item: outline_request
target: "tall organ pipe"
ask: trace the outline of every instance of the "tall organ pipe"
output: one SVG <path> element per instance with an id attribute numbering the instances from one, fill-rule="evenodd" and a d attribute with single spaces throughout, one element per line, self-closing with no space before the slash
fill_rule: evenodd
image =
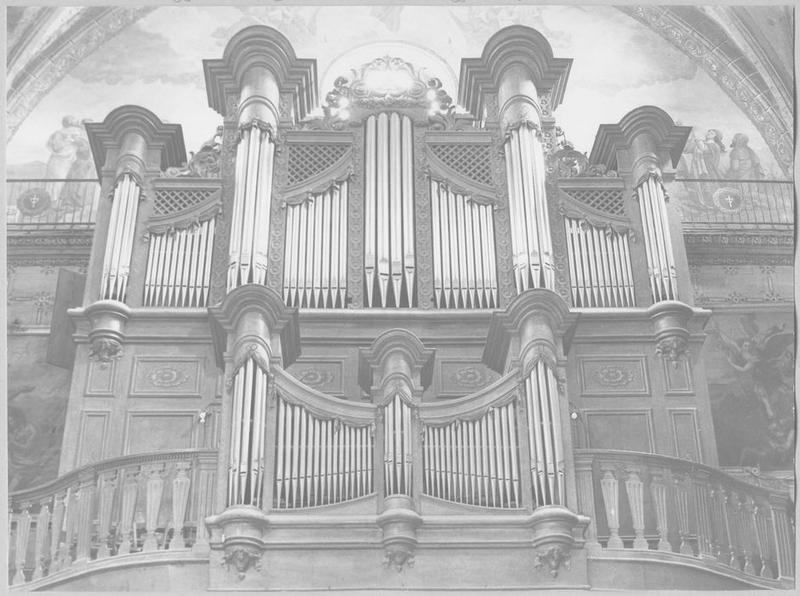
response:
<path id="1" fill-rule="evenodd" d="M 675 264 L 666 208 L 666 196 L 660 180 L 655 176 L 648 176 L 646 180 L 639 185 L 636 192 L 640 204 L 651 290 L 654 303 L 665 300 L 673 300 L 677 298 L 677 272 Z"/>
<path id="2" fill-rule="evenodd" d="M 392 306 L 412 306 L 416 273 L 414 221 L 413 156 L 413 129 L 410 117 L 396 113 L 382 113 L 368 117 L 365 128 L 365 276 L 367 306 L 383 307 Z"/>
<path id="3" fill-rule="evenodd" d="M 240 138 L 237 150 L 235 171 L 236 175 L 229 258 L 228 290 L 250 283 L 264 284 L 266 280 L 272 186 L 272 177 L 274 150 L 271 128 L 254 119 L 251 123 L 243 125 L 240 130 Z"/>
<path id="4" fill-rule="evenodd" d="M 517 290 L 521 292 L 530 288 L 554 288 L 554 269 L 545 184 L 545 169 L 542 145 L 535 131 L 524 123 L 509 132 L 504 148 L 505 152 L 512 228 L 513 265 Z"/>
<path id="5" fill-rule="evenodd" d="M 140 195 L 140 187 L 132 174 L 125 173 L 119 179 L 114 189 L 106 250 L 104 256 L 101 283 L 101 299 L 124 301 L 128 282 L 137 214 Z"/>

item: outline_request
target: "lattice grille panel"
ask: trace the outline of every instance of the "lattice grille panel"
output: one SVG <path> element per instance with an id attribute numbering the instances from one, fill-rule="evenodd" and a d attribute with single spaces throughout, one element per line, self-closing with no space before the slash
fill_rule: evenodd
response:
<path id="1" fill-rule="evenodd" d="M 597 210 L 611 214 L 620 216 L 624 215 L 623 191 L 620 189 L 571 189 L 565 191 L 570 197 L 587 205 Z"/>
<path id="2" fill-rule="evenodd" d="M 203 202 L 209 198 L 217 190 L 213 189 L 164 189 L 157 190 L 154 205 L 154 215 L 164 215 L 181 211 Z"/>
<path id="3" fill-rule="evenodd" d="M 485 144 L 443 144 L 429 144 L 430 149 L 434 155 L 450 168 L 471 180 L 487 185 L 492 185 L 490 161 L 490 146 Z"/>
<path id="4" fill-rule="evenodd" d="M 325 170 L 341 159 L 348 149 L 349 145 L 343 143 L 329 144 L 289 144 L 288 171 L 288 184 L 292 185 L 308 179 Z"/>

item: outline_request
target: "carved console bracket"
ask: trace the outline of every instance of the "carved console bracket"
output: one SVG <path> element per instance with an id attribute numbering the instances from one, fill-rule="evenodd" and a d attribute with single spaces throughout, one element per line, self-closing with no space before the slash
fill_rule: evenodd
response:
<path id="1" fill-rule="evenodd" d="M 398 572 L 414 565 L 414 556 L 417 545 L 416 529 L 422 524 L 422 517 L 414 510 L 413 501 L 410 497 L 403 495 L 393 495 L 384 499 L 384 511 L 378 516 L 377 521 L 383 532 L 382 545 L 384 549 L 384 568 L 394 567 Z"/>
<path id="2" fill-rule="evenodd" d="M 126 324 L 131 315 L 131 309 L 124 303 L 112 300 L 104 300 L 93 303 L 81 312 L 89 320 L 90 326 L 89 334 L 90 352 L 90 358 L 99 363 L 103 367 L 107 366 L 111 361 L 118 359 L 122 356 L 124 340 L 124 332 Z M 79 314 L 81 310 L 76 310 L 70 314 Z"/>
<path id="3" fill-rule="evenodd" d="M 221 304 L 209 308 L 210 322 L 218 367 L 224 370 L 226 353 L 233 359 L 233 373 L 251 356 L 263 370 L 268 370 L 270 362 L 274 361 L 282 367 L 289 367 L 300 354 L 298 317 L 296 309 L 285 306 L 282 298 L 275 290 L 256 284 L 248 284 L 239 287 L 230 292 Z"/>
<path id="4" fill-rule="evenodd" d="M 655 342 L 655 352 L 667 361 L 671 363 L 677 368 L 682 357 L 689 355 L 689 340 L 690 336 L 689 323 L 694 314 L 693 309 L 684 303 L 675 301 L 663 301 L 655 304 L 648 309 L 648 314 L 654 326 Z"/>
<path id="5" fill-rule="evenodd" d="M 525 369 L 531 367 L 539 360 L 545 360 L 555 366 L 561 355 L 569 351 L 569 339 L 579 316 L 571 312 L 561 296 L 550 290 L 538 288 L 528 290 L 517 296 L 505 310 L 493 313 L 483 354 L 483 363 L 500 374 L 504 374 L 512 365 L 519 364 Z"/>
<path id="6" fill-rule="evenodd" d="M 243 581 L 251 569 L 260 572 L 262 555 L 265 549 L 264 537 L 268 524 L 268 518 L 261 510 L 255 507 L 244 505 L 230 507 L 220 514 L 206 518 L 205 523 L 210 532 L 210 547 L 212 552 L 221 552 L 220 564 L 230 573 L 235 573 L 237 581 Z"/>
<path id="7" fill-rule="evenodd" d="M 533 535 L 532 542 L 535 551 L 534 560 L 534 567 L 556 578 L 561 568 L 570 569 L 571 551 L 575 548 L 581 548 L 583 544 L 582 538 L 577 541 L 574 534 L 578 533 L 581 537 L 590 519 L 578 515 L 561 506 L 551 505 L 537 508 L 531 516 L 531 526 Z"/>
<path id="8" fill-rule="evenodd" d="M 380 401 L 395 393 L 394 388 L 404 388 L 409 398 L 421 396 L 422 391 L 431 384 L 435 350 L 426 347 L 416 335 L 404 329 L 391 329 L 377 337 L 369 348 L 362 348 L 359 353 L 359 382 L 362 388 Z"/>

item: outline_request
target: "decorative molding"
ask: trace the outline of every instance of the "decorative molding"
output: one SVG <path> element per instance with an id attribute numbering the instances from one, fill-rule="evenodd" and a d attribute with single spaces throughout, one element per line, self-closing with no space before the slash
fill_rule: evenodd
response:
<path id="1" fill-rule="evenodd" d="M 653 412 L 650 408 L 624 409 L 611 409 L 583 408 L 581 414 L 586 423 L 586 449 L 622 449 L 655 453 L 655 447 L 653 427 Z M 626 439 L 631 436 L 630 431 L 621 434 L 617 433 L 621 428 L 630 429 L 635 427 L 637 418 L 644 424 L 643 429 L 646 435 L 646 445 L 621 445 L 611 442 L 609 437 L 603 437 L 605 445 L 598 445 L 595 437 L 594 445 L 592 439 L 592 422 L 602 418 L 613 421 L 615 436 Z M 623 421 L 623 418 L 628 418 L 628 421 Z"/>
<path id="2" fill-rule="evenodd" d="M 495 249 L 498 280 L 499 306 L 504 307 L 511 303 L 516 293 L 513 271 L 510 219 L 510 213 L 508 207 L 508 195 L 506 166 L 504 156 L 504 140 L 496 127 L 492 132 L 492 144 L 490 154 L 492 177 L 497 207 L 494 212 L 495 238 Z M 487 105 L 489 118 L 496 119 L 496 96 L 492 95 Z"/>
<path id="3" fill-rule="evenodd" d="M 555 579 L 558 575 L 559 570 L 562 566 L 568 570 L 570 569 L 570 553 L 568 548 L 560 544 L 556 544 L 539 550 L 536 554 L 534 560 L 534 568 L 541 570 L 545 570 Z"/>
<path id="4" fill-rule="evenodd" d="M 88 397 L 108 397 L 113 395 L 114 381 L 116 375 L 117 363 L 117 359 L 112 359 L 108 362 L 104 362 L 93 359 L 88 361 L 86 387 L 84 395 Z"/>
<path id="5" fill-rule="evenodd" d="M 579 357 L 579 380 L 581 388 L 581 395 L 590 397 L 625 396 L 649 396 L 650 392 L 646 361 L 644 356 L 603 356 L 586 356 Z"/>
<path id="6" fill-rule="evenodd" d="M 162 172 L 162 177 L 180 177 L 219 178 L 220 174 L 220 155 L 223 130 L 223 126 L 217 127 L 215 135 L 209 140 L 205 142 L 197 152 L 191 152 L 189 162 L 179 167 L 171 167 Z"/>
<path id="7" fill-rule="evenodd" d="M 200 397 L 202 393 L 201 383 L 203 376 L 201 358 L 192 356 L 183 357 L 165 356 L 138 356 L 134 359 L 130 393 L 131 397 L 163 396 L 182 397 Z"/>
<path id="8" fill-rule="evenodd" d="M 360 124 L 354 131 L 352 151 L 353 177 L 348 189 L 348 219 L 349 229 L 348 233 L 347 278 L 347 298 L 349 300 L 348 309 L 360 309 L 364 307 L 364 199 L 364 138 L 365 134 L 364 127 Z"/>
<path id="9" fill-rule="evenodd" d="M 198 428 L 196 421 L 197 414 L 196 409 L 177 410 L 128 410 L 126 419 L 123 442 L 125 455 L 156 450 L 187 449 L 195 447 Z M 161 423 L 163 435 L 158 437 L 152 428 L 148 429 L 139 427 L 142 422 L 146 425 L 147 421 Z M 163 444 L 168 439 L 169 445 Z M 162 444 L 158 444 L 159 437 Z"/>
<path id="10" fill-rule="evenodd" d="M 415 260 L 417 283 L 417 307 L 423 309 L 431 309 L 435 306 L 433 282 L 433 256 L 431 223 L 432 219 L 431 206 L 430 185 L 425 174 L 428 157 L 425 127 L 414 125 L 413 130 L 414 156 L 414 180 L 415 238 Z"/>

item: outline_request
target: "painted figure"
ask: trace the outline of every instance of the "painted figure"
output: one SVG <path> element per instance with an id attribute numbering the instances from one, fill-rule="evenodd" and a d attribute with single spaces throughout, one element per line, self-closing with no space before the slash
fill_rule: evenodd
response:
<path id="1" fill-rule="evenodd" d="M 728 177 L 732 179 L 747 180 L 762 179 L 764 175 L 760 162 L 755 152 L 748 146 L 749 138 L 740 132 L 734 135 L 731 145 L 730 164 L 728 172 Z"/>
<path id="2" fill-rule="evenodd" d="M 691 168 L 690 173 L 693 178 L 700 178 L 719 179 L 723 178 L 722 171 L 720 167 L 720 159 L 721 155 L 725 150 L 722 140 L 722 133 L 716 129 L 711 129 L 706 132 L 704 139 L 699 139 L 696 135 L 693 140 Z"/>

